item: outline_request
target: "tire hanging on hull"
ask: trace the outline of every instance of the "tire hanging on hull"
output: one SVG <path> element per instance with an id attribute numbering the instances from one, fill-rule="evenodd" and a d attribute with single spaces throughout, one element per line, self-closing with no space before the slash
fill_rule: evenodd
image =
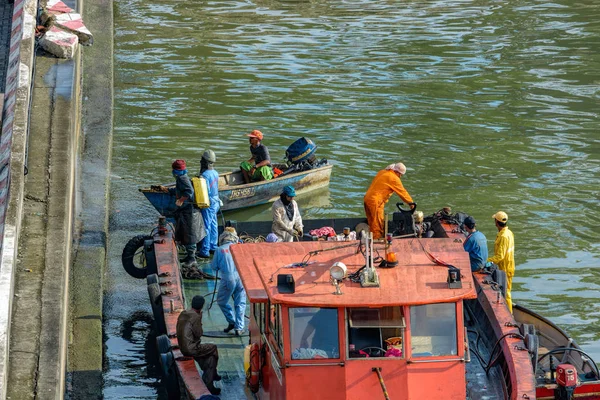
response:
<path id="1" fill-rule="evenodd" d="M 162 294 L 161 289 L 158 283 L 152 283 L 147 286 L 148 292 L 153 314 L 154 319 L 156 324 L 157 334 L 167 334 L 166 324 L 164 318 L 164 313 L 162 301 Z"/>
<path id="2" fill-rule="evenodd" d="M 146 264 L 145 255 L 143 250 L 144 242 L 153 238 L 152 236 L 146 235 L 137 235 L 128 241 L 122 252 L 122 265 L 126 272 L 131 276 L 138 279 L 146 278 L 148 273 L 148 269 Z"/>

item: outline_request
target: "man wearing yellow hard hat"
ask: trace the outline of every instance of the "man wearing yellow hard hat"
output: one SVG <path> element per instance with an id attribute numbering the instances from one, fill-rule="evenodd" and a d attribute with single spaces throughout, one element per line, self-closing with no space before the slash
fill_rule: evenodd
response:
<path id="1" fill-rule="evenodd" d="M 507 278 L 506 297 L 506 301 L 509 309 L 512 314 L 512 303 L 511 296 L 512 280 L 515 272 L 514 249 L 514 236 L 507 226 L 508 216 L 504 211 L 499 211 L 492 216 L 498 231 L 495 241 L 494 250 L 494 255 L 486 260 L 492 262 L 498 265 L 499 269 L 506 272 Z"/>

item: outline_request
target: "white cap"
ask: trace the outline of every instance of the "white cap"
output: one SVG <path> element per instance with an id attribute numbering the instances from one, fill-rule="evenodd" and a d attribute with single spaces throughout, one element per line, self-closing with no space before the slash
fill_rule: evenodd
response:
<path id="1" fill-rule="evenodd" d="M 399 163 L 391 164 L 386 167 L 386 170 L 392 170 L 401 174 L 402 175 L 404 175 L 406 172 L 406 168 L 404 164 L 400 162 Z"/>

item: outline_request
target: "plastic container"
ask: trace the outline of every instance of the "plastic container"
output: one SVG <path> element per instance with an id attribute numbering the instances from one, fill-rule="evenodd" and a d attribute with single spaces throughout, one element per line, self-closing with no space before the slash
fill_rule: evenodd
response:
<path id="1" fill-rule="evenodd" d="M 208 189 L 206 180 L 202 177 L 192 177 L 191 180 L 194 191 L 194 205 L 200 208 L 210 208 L 210 200 L 208 194 Z"/>

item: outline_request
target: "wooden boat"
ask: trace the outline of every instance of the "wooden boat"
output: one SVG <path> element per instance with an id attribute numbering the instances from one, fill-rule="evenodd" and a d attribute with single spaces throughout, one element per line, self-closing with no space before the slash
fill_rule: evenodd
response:
<path id="1" fill-rule="evenodd" d="M 228 211 L 273 202 L 278 199 L 284 186 L 290 185 L 294 187 L 298 196 L 316 189 L 328 186 L 333 165 L 326 162 L 319 167 L 305 171 L 285 173 L 271 180 L 254 182 L 245 185 L 242 173 L 238 170 L 219 175 L 219 196 L 223 204 L 221 211 Z M 161 215 L 172 218 L 176 209 L 174 196 L 156 189 L 156 187 L 139 189 Z M 174 183 L 166 186 L 173 187 Z"/>
<path id="2" fill-rule="evenodd" d="M 311 240 L 292 243 L 248 243 L 230 248 L 250 301 L 250 344 L 246 350 L 247 386 L 261 399 L 294 399 L 307 398 L 352 399 L 374 398 L 401 399 L 600 399 L 600 378 L 596 364 L 563 331 L 546 319 L 518 305 L 514 305 L 514 315 L 509 312 L 502 293 L 503 274 L 499 270 L 471 274 L 468 255 L 462 248 L 463 235 L 456 219 L 435 214 L 427 230 L 433 237 L 425 238 L 423 227 L 408 222 L 406 213 L 399 212 L 387 226 L 395 238 L 370 245 L 357 240 L 344 242 L 316 241 Z M 154 234 L 153 245 L 144 246 L 148 258 L 154 258 L 163 276 L 162 310 L 154 314 L 157 319 L 162 311 L 171 344 L 177 344 L 171 327 L 178 311 L 178 264 L 171 234 Z M 194 364 L 173 353 L 177 372 L 187 388 L 203 386 Z M 339 232 L 345 227 L 359 228 L 364 219 L 305 220 L 305 231 L 329 225 Z M 253 236 L 264 235 L 270 231 L 270 222 L 233 223 L 239 231 Z M 393 252 L 399 264 L 391 268 L 380 267 L 368 254 L 377 254 L 393 262 Z M 345 278 L 341 277 L 338 262 L 343 262 L 347 269 Z M 318 333 L 309 331 L 311 324 L 322 330 Z M 188 399 L 199 395 L 189 390 Z M 365 274 L 371 267 L 375 267 L 373 275 Z"/>

